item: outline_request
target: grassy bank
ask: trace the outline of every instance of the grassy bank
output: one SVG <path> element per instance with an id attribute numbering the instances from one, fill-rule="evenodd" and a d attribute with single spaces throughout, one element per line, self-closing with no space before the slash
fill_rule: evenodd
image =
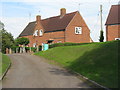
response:
<path id="1" fill-rule="evenodd" d="M 112 88 L 118 87 L 118 42 L 120 42 L 120 41 L 113 41 L 109 42 L 97 43 L 82 45 L 74 46 L 70 46 L 56 47 L 43 52 L 39 52 L 34 54 L 40 56 L 41 56 L 46 58 L 50 60 L 53 60 L 59 63 L 65 67 L 66 67 L 75 71 L 87 77 L 92 80 L 93 80 L 102 85 L 107 87 Z"/>
<path id="2" fill-rule="evenodd" d="M 2 53 L 0 53 L 0 77 L 2 74 Z"/>
<path id="3" fill-rule="evenodd" d="M 9 57 L 1 53 L 0 54 L 0 76 L 2 76 L 4 72 L 5 72 L 8 67 L 10 63 L 10 61 Z"/>

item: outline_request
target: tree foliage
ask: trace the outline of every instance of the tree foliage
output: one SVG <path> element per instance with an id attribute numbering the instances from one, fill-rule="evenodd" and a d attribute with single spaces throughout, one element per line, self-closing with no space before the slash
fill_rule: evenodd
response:
<path id="1" fill-rule="evenodd" d="M 29 39 L 28 38 L 20 37 L 22 38 L 18 38 L 15 40 L 15 44 L 18 45 L 25 45 L 29 44 Z"/>
<path id="2" fill-rule="evenodd" d="M 102 42 L 104 41 L 104 37 L 103 33 L 104 33 L 102 29 L 100 32 L 100 37 L 99 41 Z"/>
<path id="3" fill-rule="evenodd" d="M 0 44 L 2 47 L 2 53 L 5 53 L 6 48 L 12 48 L 12 47 L 14 43 L 14 39 L 11 33 L 8 33 L 6 30 L 2 29 L 4 30 L 0 30 L 0 40 L 1 40 Z"/>
<path id="4" fill-rule="evenodd" d="M 0 30 L 3 30 L 4 28 L 4 22 L 3 24 L 0 20 Z"/>

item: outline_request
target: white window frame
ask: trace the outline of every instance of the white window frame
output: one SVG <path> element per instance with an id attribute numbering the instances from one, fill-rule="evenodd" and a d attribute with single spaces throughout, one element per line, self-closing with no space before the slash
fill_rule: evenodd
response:
<path id="1" fill-rule="evenodd" d="M 115 38 L 115 40 L 120 40 L 120 38 Z"/>
<path id="2" fill-rule="evenodd" d="M 40 36 L 43 36 L 43 30 L 40 30 L 39 33 Z"/>
<path id="3" fill-rule="evenodd" d="M 62 41 L 58 41 L 57 43 L 62 43 Z"/>
<path id="4" fill-rule="evenodd" d="M 35 30 L 34 34 L 32 35 L 34 36 L 38 36 L 38 30 Z"/>
<path id="5" fill-rule="evenodd" d="M 82 34 L 82 27 L 75 27 L 75 34 Z"/>

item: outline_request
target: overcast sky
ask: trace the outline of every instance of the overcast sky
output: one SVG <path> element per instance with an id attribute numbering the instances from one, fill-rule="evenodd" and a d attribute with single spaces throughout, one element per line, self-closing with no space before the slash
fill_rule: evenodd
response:
<path id="1" fill-rule="evenodd" d="M 104 35 L 105 33 L 105 25 L 106 19 L 108 15 L 111 5 L 117 5 L 119 0 L 1 0 L 0 7 L 0 19 L 5 25 L 5 29 L 9 32 L 11 32 L 15 39 L 18 35 L 19 35 L 30 21 L 35 21 L 36 17 L 36 15 L 40 14 L 42 19 L 47 18 L 54 16 L 56 16 L 60 14 L 60 8 L 66 8 L 67 12 L 68 13 L 73 12 L 78 10 L 84 19 L 89 28 L 91 32 L 91 37 L 95 42 L 99 41 L 100 24 L 100 4 L 104 5 L 103 6 L 103 19 Z"/>

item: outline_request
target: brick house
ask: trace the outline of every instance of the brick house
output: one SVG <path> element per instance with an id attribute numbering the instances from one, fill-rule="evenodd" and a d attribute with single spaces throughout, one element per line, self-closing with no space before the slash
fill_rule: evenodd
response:
<path id="1" fill-rule="evenodd" d="M 90 31 L 84 20 L 78 11 L 73 12 L 71 13 L 67 13 L 66 15 L 66 10 L 67 9 L 64 8 L 60 9 L 60 14 L 61 15 L 52 17 L 45 19 L 41 19 L 41 16 L 36 16 L 36 21 L 32 22 L 29 23 L 19 36 L 20 37 L 24 37 L 29 38 L 30 41 L 29 46 L 31 47 L 35 47 L 37 45 L 41 45 L 43 43 L 62 43 L 66 42 L 81 43 L 88 43 L 92 41 L 90 37 Z"/>
<path id="2" fill-rule="evenodd" d="M 119 40 L 120 40 L 120 15 L 119 17 L 120 13 L 120 5 L 112 5 L 112 6 L 109 13 L 107 20 L 105 26 L 106 24 L 106 41 Z"/>

